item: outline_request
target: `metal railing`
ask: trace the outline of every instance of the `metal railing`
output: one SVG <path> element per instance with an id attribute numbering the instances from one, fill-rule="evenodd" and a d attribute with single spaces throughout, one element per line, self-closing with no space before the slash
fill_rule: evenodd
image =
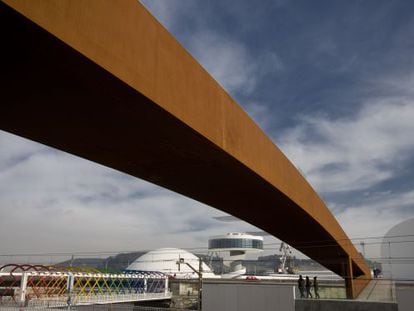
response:
<path id="1" fill-rule="evenodd" d="M 10 272 L 0 272 L 0 309 L 17 307 L 38 308 L 46 308 L 110 303 L 170 299 L 171 295 L 168 289 L 168 279 L 164 274 L 138 273 L 108 274 L 95 273 L 48 271 L 25 271 L 19 272 L 14 271 Z"/>

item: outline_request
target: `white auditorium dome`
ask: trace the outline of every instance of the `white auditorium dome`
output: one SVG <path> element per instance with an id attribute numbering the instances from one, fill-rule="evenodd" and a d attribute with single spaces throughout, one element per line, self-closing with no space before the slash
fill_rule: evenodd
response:
<path id="1" fill-rule="evenodd" d="M 128 271 L 144 271 L 161 272 L 170 275 L 174 275 L 180 278 L 198 278 L 198 276 L 188 265 L 181 263 L 179 272 L 179 266 L 177 263 L 180 259 L 180 258 L 197 270 L 199 269 L 199 258 L 187 251 L 175 248 L 161 248 L 146 253 L 138 258 L 125 269 Z M 204 262 L 202 263 L 203 273 L 203 277 L 214 277 L 214 275 L 209 267 Z"/>

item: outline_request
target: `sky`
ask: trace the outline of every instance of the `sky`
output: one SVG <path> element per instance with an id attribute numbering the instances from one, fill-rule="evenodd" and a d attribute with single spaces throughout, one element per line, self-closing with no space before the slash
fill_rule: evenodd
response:
<path id="1" fill-rule="evenodd" d="M 349 236 L 356 239 L 358 249 L 373 257 L 378 256 L 376 240 L 366 237 L 381 237 L 401 222 L 414 217 L 414 20 L 414 2 L 381 0 L 369 1 L 306 1 L 264 0 L 260 1 L 230 0 L 195 1 L 191 0 L 143 0 L 143 4 L 178 40 L 250 115 L 298 168 L 320 195 Z M 112 252 L 152 249 L 160 247 L 179 247 L 197 250 L 206 249 L 208 237 L 229 232 L 261 230 L 241 221 L 219 221 L 215 217 L 226 215 L 220 211 L 151 184 L 94 163 L 4 132 L 0 131 L 0 254 L 4 260 L 12 260 L 16 254 Z M 275 252 L 277 239 L 266 237 L 268 252 Z M 364 249 L 358 244 L 362 241 L 366 242 Z"/>

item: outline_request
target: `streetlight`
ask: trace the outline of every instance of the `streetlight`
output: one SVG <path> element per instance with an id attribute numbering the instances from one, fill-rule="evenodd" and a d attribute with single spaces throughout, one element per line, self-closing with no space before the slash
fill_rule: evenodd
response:
<path id="1" fill-rule="evenodd" d="M 200 257 L 199 260 L 199 270 L 196 270 L 192 265 L 187 262 L 185 262 L 185 259 L 180 257 L 178 258 L 180 259 L 176 262 L 178 266 L 178 271 L 180 271 L 180 266 L 181 264 L 185 264 L 193 271 L 198 275 L 199 290 L 198 309 L 199 310 L 201 310 L 201 305 L 202 281 L 202 261 Z"/>

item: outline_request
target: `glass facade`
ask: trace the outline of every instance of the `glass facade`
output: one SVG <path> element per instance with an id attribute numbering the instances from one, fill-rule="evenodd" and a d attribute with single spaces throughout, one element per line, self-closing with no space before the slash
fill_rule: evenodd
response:
<path id="1" fill-rule="evenodd" d="M 259 249 L 263 249 L 263 241 L 254 239 L 248 239 L 242 238 L 244 239 L 215 239 L 209 240 L 209 249 L 216 249 L 235 248 L 248 248 Z"/>

